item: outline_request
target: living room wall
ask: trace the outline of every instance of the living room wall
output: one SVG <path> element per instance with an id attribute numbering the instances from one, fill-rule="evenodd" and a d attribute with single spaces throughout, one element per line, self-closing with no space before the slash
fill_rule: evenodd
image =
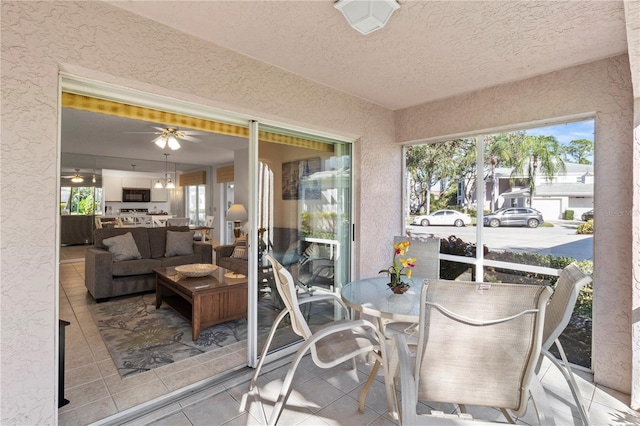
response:
<path id="1" fill-rule="evenodd" d="M 356 277 L 375 273 L 388 257 L 387 243 L 401 229 L 400 206 L 400 174 L 401 148 L 394 144 L 393 112 L 278 69 L 100 2 L 1 2 L 2 154 L 0 173 L 2 204 L 0 236 L 2 251 L 0 262 L 0 319 L 2 336 L 0 406 L 2 424 L 56 424 L 58 267 L 57 262 L 58 209 L 57 202 L 58 173 L 59 71 L 70 74 L 271 121 L 358 139 L 354 161 L 358 228 L 354 266 Z M 25 229 L 39 238 L 24 238 Z M 380 241 L 378 235 L 388 235 L 388 241 Z"/>
<path id="2" fill-rule="evenodd" d="M 594 236 L 594 283 L 604 283 L 594 287 L 594 346 L 592 363 L 596 383 L 630 394 L 632 373 L 636 381 L 640 380 L 640 364 L 632 365 L 631 304 L 634 281 L 632 274 L 632 215 L 623 213 L 632 211 L 633 189 L 633 176 L 640 174 L 640 164 L 633 162 L 633 96 L 630 68 L 627 54 L 524 80 L 396 112 L 398 142 L 447 139 L 452 135 L 481 134 L 529 123 L 540 123 L 550 120 L 595 114 L 595 167 L 597 171 L 594 190 L 597 231 Z M 615 213 L 605 216 L 605 210 Z"/>

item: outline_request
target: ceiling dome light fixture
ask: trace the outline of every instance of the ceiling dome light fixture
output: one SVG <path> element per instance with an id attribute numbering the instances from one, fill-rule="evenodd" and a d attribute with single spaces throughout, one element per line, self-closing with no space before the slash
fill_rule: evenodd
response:
<path id="1" fill-rule="evenodd" d="M 339 0 L 335 2 L 334 7 L 342 12 L 350 25 L 362 34 L 366 35 L 384 27 L 390 18 L 394 11 L 400 7 L 396 0 Z"/>

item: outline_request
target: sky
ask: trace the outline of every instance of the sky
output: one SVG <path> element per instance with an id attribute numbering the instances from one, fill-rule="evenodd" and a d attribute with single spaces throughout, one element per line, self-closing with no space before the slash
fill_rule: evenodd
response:
<path id="1" fill-rule="evenodd" d="M 562 124 L 525 130 L 525 134 L 535 136 L 554 136 L 563 146 L 574 140 L 583 139 L 594 141 L 594 120 L 582 121 Z M 588 158 L 593 165 L 594 157 L 592 153 Z"/>
<path id="2" fill-rule="evenodd" d="M 555 136 L 564 146 L 573 140 L 584 139 L 594 141 L 594 120 L 588 120 L 586 121 L 574 122 L 551 126 L 529 129 L 524 132 L 528 135 L 538 136 L 542 135 L 549 136 Z"/>

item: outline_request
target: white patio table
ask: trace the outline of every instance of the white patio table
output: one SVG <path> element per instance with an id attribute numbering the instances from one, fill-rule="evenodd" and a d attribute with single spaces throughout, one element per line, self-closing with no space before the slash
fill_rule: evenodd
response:
<path id="1" fill-rule="evenodd" d="M 410 289 L 403 294 L 394 294 L 387 285 L 389 278 L 384 277 L 369 278 L 353 281 L 344 285 L 341 291 L 341 297 L 347 306 L 362 313 L 376 318 L 381 332 L 386 335 L 385 330 L 386 324 L 390 322 L 417 323 L 419 319 L 420 305 L 420 295 L 423 279 L 419 278 L 410 279 Z M 363 412 L 367 393 L 377 374 L 379 365 L 377 360 L 362 390 L 359 400 L 359 411 Z M 388 407 L 392 415 L 397 418 L 397 402 L 395 407 Z M 395 364 L 396 354 L 389 353 L 390 363 Z M 386 365 L 382 367 L 389 371 L 390 366 Z"/>

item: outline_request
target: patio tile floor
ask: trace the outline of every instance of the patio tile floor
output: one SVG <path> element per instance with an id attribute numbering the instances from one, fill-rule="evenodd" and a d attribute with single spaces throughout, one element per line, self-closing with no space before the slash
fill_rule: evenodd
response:
<path id="1" fill-rule="evenodd" d="M 60 318 L 73 318 L 66 331 L 67 356 L 65 397 L 71 400 L 70 404 L 59 409 L 59 425 L 84 425 L 94 422 L 101 424 L 118 424 L 118 413 L 147 401 L 176 389 L 174 380 L 180 376 L 180 365 L 172 365 L 170 370 L 157 369 L 126 379 L 120 378 L 86 309 L 87 303 L 93 302 L 83 289 L 84 263 L 65 263 L 60 266 Z M 357 401 L 362 384 L 371 368 L 363 359 L 359 361 L 357 374 L 350 370 L 350 364 L 346 363 L 331 371 L 325 371 L 318 368 L 306 357 L 300 364 L 295 380 L 295 385 L 279 423 L 285 425 L 393 425 L 398 423 L 386 414 L 386 399 L 383 381 L 380 375 L 369 393 L 364 414 L 357 413 Z M 178 401 L 169 401 L 159 409 L 129 421 L 130 426 L 155 425 L 260 425 L 258 406 L 247 394 L 253 369 L 238 370 L 235 376 Z M 601 386 L 593 386 L 591 374 L 578 372 L 579 385 L 593 425 L 640 425 L 640 413 L 629 408 L 629 396 Z M 546 359 L 540 373 L 552 407 L 557 425 L 581 425 L 578 414 L 572 406 L 572 399 L 569 389 L 561 375 Z M 287 369 L 288 359 L 283 359 L 265 366 L 259 382 L 261 395 L 268 415 Z M 226 349 L 221 358 L 235 359 L 240 369 L 246 358 L 246 343 L 241 343 L 232 350 Z M 475 417 L 506 422 L 498 410 L 470 407 L 469 411 Z M 530 408 L 524 417 L 518 420 L 518 424 L 535 424 L 535 412 Z M 230 369 L 231 363 L 219 362 L 222 368 L 212 374 L 220 374 Z M 194 366 L 184 363 L 185 375 Z M 441 406 L 440 411 L 452 411 L 453 407 Z M 211 358 L 205 358 L 202 363 L 211 363 Z M 425 411 L 436 407 L 422 406 Z"/>

